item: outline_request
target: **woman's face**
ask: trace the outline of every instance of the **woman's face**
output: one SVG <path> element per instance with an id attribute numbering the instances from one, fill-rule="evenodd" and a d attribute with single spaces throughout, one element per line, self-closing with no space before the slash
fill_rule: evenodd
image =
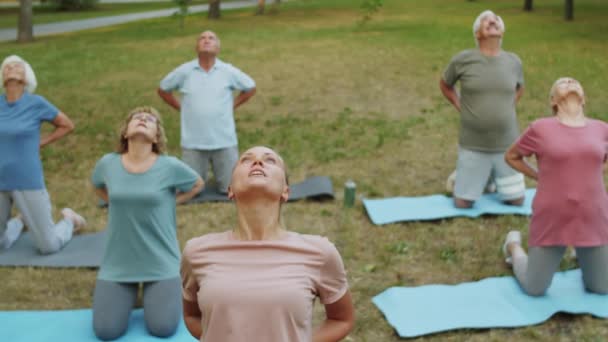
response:
<path id="1" fill-rule="evenodd" d="M 158 118 L 152 114 L 144 112 L 140 112 L 132 115 L 127 127 L 126 136 L 127 139 L 137 135 L 142 135 L 146 137 L 152 143 L 156 143 L 158 139 L 157 140 L 158 126 Z"/>
<path id="2" fill-rule="evenodd" d="M 282 159 L 276 152 L 269 148 L 261 146 L 257 146 L 249 149 L 241 155 L 233 171 L 229 195 L 232 198 L 238 197 L 239 194 L 252 190 L 259 191 L 260 194 L 275 196 L 279 200 L 286 201 L 288 197 L 288 188 L 284 163 Z"/>
<path id="3" fill-rule="evenodd" d="M 576 95 L 584 104 L 584 92 L 582 87 L 578 81 L 572 78 L 568 77 L 564 77 L 557 80 L 554 85 L 551 98 L 552 102 L 552 106 L 558 103 L 562 100 L 566 98 L 570 95 Z"/>
<path id="4" fill-rule="evenodd" d="M 15 62 L 13 63 L 9 63 L 5 65 L 2 71 L 2 75 L 4 84 L 10 80 L 19 81 L 17 82 L 24 83 L 25 81 L 25 68 L 23 64 Z"/>

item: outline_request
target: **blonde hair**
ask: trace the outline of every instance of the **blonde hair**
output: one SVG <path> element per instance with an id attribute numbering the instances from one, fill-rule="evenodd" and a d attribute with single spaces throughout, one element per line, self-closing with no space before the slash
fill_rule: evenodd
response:
<path id="1" fill-rule="evenodd" d="M 16 55 L 10 55 L 4 59 L 0 67 L 0 81 L 4 87 L 3 73 L 5 65 L 16 63 L 23 65 L 25 72 L 25 90 L 30 93 L 34 93 L 37 86 L 37 80 L 34 72 L 29 63 L 20 57 Z"/>
<path id="2" fill-rule="evenodd" d="M 586 101 L 585 102 L 584 90 L 582 86 L 579 81 L 571 77 L 559 77 L 553 84 L 550 90 L 549 97 L 550 106 L 552 111 L 552 115 L 556 115 L 558 109 L 556 104 L 553 104 L 553 98 L 558 84 L 564 81 L 564 80 L 571 79 L 575 81 L 580 85 L 582 90 L 583 90 L 583 99 L 582 106 L 584 106 Z"/>
<path id="3" fill-rule="evenodd" d="M 491 16 L 496 16 L 498 24 L 504 34 L 505 30 L 506 32 L 506 28 L 504 22 L 500 16 L 496 15 L 493 11 L 489 10 L 485 10 L 477 17 L 473 24 L 473 34 L 476 44 L 479 45 L 479 43 L 477 37 L 477 33 L 480 29 L 481 23 L 486 17 Z M 500 41 L 501 45 L 502 43 L 502 38 Z"/>
<path id="4" fill-rule="evenodd" d="M 118 143 L 115 151 L 120 154 L 125 154 L 128 150 L 128 140 L 126 136 L 128 126 L 135 114 L 142 113 L 146 113 L 152 115 L 156 118 L 156 125 L 157 131 L 156 138 L 156 142 L 153 143 L 152 148 L 153 152 L 157 154 L 164 154 L 166 151 L 166 145 L 167 141 L 164 130 L 161 117 L 158 111 L 154 108 L 150 106 L 142 106 L 132 109 L 120 128 L 120 134 Z"/>

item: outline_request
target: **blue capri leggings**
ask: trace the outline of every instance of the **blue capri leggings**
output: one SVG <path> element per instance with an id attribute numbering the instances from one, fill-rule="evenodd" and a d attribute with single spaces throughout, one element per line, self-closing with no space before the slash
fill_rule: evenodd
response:
<path id="1" fill-rule="evenodd" d="M 139 283 L 125 283 L 106 281 L 98 279 L 95 288 L 93 302 L 93 326 L 95 334 L 98 338 L 105 341 L 117 339 L 126 332 L 130 314 L 136 302 L 139 287 Z M 143 283 L 143 304 L 145 325 L 150 334 L 159 337 L 167 337 L 174 334 L 181 319 L 182 306 L 181 297 L 181 279 L 178 277 L 165 280 Z"/>

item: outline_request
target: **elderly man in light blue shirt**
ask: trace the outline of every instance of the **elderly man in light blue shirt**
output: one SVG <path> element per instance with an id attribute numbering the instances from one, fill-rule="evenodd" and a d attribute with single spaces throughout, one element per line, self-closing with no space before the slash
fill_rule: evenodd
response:
<path id="1" fill-rule="evenodd" d="M 213 31 L 204 31 L 198 38 L 196 49 L 198 58 L 181 65 L 166 76 L 160 83 L 158 94 L 168 104 L 181 112 L 181 135 L 182 157 L 185 163 L 197 171 L 207 183 L 209 164 L 211 163 L 219 192 L 226 193 L 230 182 L 232 169 L 238 158 L 238 146 L 233 111 L 252 97 L 256 90 L 254 80 L 237 68 L 218 59 L 217 56 L 220 50 L 220 40 Z M 173 91 L 181 92 L 181 102 L 174 96 Z M 233 91 L 240 91 L 239 95 L 234 99 Z"/>

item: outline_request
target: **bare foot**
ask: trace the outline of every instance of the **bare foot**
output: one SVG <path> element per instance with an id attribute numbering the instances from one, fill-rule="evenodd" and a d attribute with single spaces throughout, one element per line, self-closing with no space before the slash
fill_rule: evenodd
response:
<path id="1" fill-rule="evenodd" d="M 74 227 L 73 232 L 75 233 L 79 231 L 86 226 L 86 220 L 80 215 L 70 208 L 65 208 L 61 211 L 64 217 L 64 218 L 69 220 L 73 223 Z"/>

